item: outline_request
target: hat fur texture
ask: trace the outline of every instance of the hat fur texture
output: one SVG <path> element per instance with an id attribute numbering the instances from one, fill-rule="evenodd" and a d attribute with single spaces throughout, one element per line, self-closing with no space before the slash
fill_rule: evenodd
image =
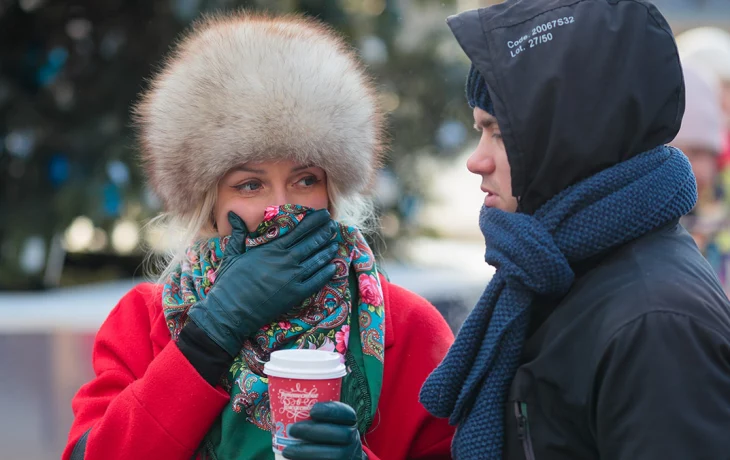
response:
<path id="1" fill-rule="evenodd" d="M 135 109 L 136 121 L 139 128 L 143 162 L 151 184 L 170 212 L 182 216 L 190 215 L 200 206 L 205 195 L 231 168 L 246 163 L 286 159 L 323 168 L 331 182 L 345 195 L 365 192 L 373 180 L 382 155 L 382 116 L 372 83 L 354 53 L 336 33 L 317 21 L 296 16 L 276 17 L 240 13 L 233 15 L 204 18 L 182 40 L 154 78 Z"/>

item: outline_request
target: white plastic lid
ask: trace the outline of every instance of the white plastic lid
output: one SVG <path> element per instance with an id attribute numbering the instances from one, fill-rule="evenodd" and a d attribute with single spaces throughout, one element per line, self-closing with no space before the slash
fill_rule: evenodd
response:
<path id="1" fill-rule="evenodd" d="M 271 377 L 288 378 L 310 380 L 319 380 L 340 378 L 346 375 L 346 367 L 341 361 L 342 354 L 319 350 L 291 349 L 275 351 L 270 355 L 270 361 L 264 365 L 264 372 Z"/>

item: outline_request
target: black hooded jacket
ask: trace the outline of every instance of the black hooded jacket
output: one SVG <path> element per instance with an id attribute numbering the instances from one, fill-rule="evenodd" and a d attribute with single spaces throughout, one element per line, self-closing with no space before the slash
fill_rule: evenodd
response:
<path id="1" fill-rule="evenodd" d="M 730 303 L 711 269 L 688 234 L 676 221 L 624 245 L 573 267 L 577 279 L 568 294 L 560 299 L 539 299 L 532 307 L 531 328 L 505 409 L 506 444 L 505 459 L 614 459 L 619 460 L 730 459 Z M 530 214 L 563 189 L 615 164 L 673 139 L 679 129 L 684 109 L 684 88 L 681 66 L 670 27 L 654 6 L 644 0 L 509 0 L 499 6 L 466 12 L 447 20 L 461 46 L 487 82 L 511 168 L 513 194 L 519 198 L 519 211 Z"/>

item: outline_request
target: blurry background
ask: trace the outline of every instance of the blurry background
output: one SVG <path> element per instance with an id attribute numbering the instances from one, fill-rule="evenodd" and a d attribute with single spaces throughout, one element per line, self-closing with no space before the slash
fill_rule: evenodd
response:
<path id="1" fill-rule="evenodd" d="M 466 172 L 465 159 L 477 141 L 463 91 L 468 62 L 444 24 L 448 14 L 500 2 L 484 0 L 99 0 L 0 0 L 0 459 L 58 459 L 72 418 L 69 400 L 80 385 L 91 377 L 91 346 L 96 329 L 125 291 L 149 277 L 142 263 L 146 251 L 165 247 L 156 230 L 144 224 L 160 210 L 160 202 L 143 182 L 129 116 L 131 104 L 177 35 L 200 13 L 240 8 L 309 14 L 326 21 L 346 35 L 376 78 L 389 123 L 392 140 L 388 163 L 378 180 L 376 196 L 382 231 L 372 239 L 392 280 L 429 298 L 456 331 L 493 272 L 483 262 L 483 240 L 476 224 L 482 197 L 479 178 Z M 730 27 L 730 0 L 656 0 L 676 33 L 698 26 Z"/>

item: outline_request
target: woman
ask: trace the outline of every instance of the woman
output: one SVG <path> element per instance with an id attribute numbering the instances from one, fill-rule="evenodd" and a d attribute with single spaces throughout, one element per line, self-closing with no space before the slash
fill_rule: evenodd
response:
<path id="1" fill-rule="evenodd" d="M 118 304 L 97 334 L 93 358 L 96 378 L 81 388 L 73 402 L 75 417 L 63 459 L 194 458 L 243 459 L 273 459 L 267 386 L 261 367 L 272 350 L 283 348 L 320 348 L 341 353 L 350 370 L 343 383 L 342 402 L 315 405 L 310 420 L 294 426 L 290 434 L 303 442 L 282 452 L 286 458 L 378 459 L 449 458 L 452 429 L 444 422 L 432 417 L 417 403 L 420 386 L 446 352 L 454 337 L 437 311 L 424 300 L 379 276 L 371 252 L 356 227 L 366 216 L 365 194 L 380 160 L 382 122 L 372 86 L 353 54 L 333 32 L 313 21 L 301 18 L 273 18 L 245 14 L 204 20 L 182 42 L 156 78 L 137 109 L 147 172 L 171 219 L 186 228 L 183 249 L 172 258 L 159 283 L 135 287 Z"/>

